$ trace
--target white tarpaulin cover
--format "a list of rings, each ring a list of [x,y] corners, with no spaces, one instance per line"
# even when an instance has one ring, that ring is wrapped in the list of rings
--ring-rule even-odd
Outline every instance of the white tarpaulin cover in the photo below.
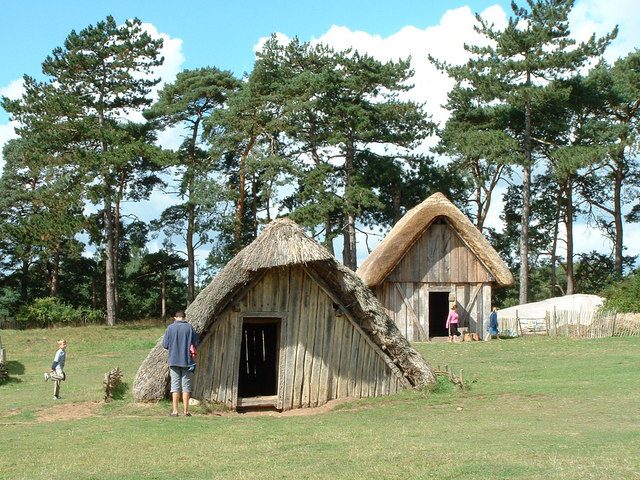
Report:
[[[517,313],[517,317],[524,321],[536,319],[552,318],[555,306],[556,315],[559,312],[568,312],[573,317],[580,318],[580,324],[590,324],[592,319],[593,315],[604,302],[604,298],[596,295],[586,294],[576,294],[560,297],[556,297],[537,302],[529,303],[498,310],[498,319],[515,318]]]

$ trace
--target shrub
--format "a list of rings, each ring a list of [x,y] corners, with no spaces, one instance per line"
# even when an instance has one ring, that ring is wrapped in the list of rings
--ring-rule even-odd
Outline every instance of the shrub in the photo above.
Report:
[[[54,297],[45,297],[34,300],[34,302],[21,308],[16,317],[17,322],[24,328],[43,328],[50,327],[54,325],[74,325],[90,323],[98,323],[102,322],[104,317],[102,312],[86,308],[75,308],[65,303]]]
[[[640,273],[637,272],[623,279],[619,282],[603,292],[606,299],[603,308],[609,310],[615,310],[622,313],[631,313],[640,312]]]

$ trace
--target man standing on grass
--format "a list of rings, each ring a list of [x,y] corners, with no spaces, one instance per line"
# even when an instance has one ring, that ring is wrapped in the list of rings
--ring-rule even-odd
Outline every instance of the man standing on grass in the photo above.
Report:
[[[168,326],[164,334],[163,341],[163,347],[168,350],[168,361],[170,372],[172,403],[173,408],[170,416],[178,416],[178,410],[180,395],[182,394],[184,412],[185,416],[192,416],[189,412],[189,400],[191,395],[193,378],[195,367],[194,357],[198,341],[197,335],[191,324],[187,323],[184,311],[178,311],[174,316],[174,322]]]

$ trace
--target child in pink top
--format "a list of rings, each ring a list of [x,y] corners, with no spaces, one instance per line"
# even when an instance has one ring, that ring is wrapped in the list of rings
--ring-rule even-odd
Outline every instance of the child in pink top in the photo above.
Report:
[[[457,308],[455,302],[451,307],[451,309],[447,318],[446,325],[447,330],[448,328],[449,338],[449,342],[454,342],[454,336],[459,336],[460,334],[458,330],[459,317],[456,310]]]

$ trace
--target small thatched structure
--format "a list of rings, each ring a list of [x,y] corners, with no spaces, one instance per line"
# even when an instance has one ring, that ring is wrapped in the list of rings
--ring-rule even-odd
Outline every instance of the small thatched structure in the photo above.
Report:
[[[193,396],[200,400],[221,402],[231,407],[270,405],[282,410],[317,406],[336,398],[386,395],[408,387],[421,387],[436,381],[432,369],[401,334],[372,293],[353,272],[341,265],[327,250],[311,239],[291,220],[280,219],[271,223],[257,239],[238,254],[197,297],[187,310],[187,318],[201,337]],[[140,368],[134,382],[134,397],[142,402],[165,398],[168,393],[168,371],[165,352],[159,341]]]
[[[484,325],[491,311],[491,288],[513,285],[514,278],[504,262],[482,234],[461,211],[441,193],[436,193],[408,212],[364,261],[357,272],[367,286],[372,288],[390,316],[409,340],[418,341],[446,335],[445,325],[447,313],[451,302],[457,302],[462,326],[482,336],[487,332]]]

